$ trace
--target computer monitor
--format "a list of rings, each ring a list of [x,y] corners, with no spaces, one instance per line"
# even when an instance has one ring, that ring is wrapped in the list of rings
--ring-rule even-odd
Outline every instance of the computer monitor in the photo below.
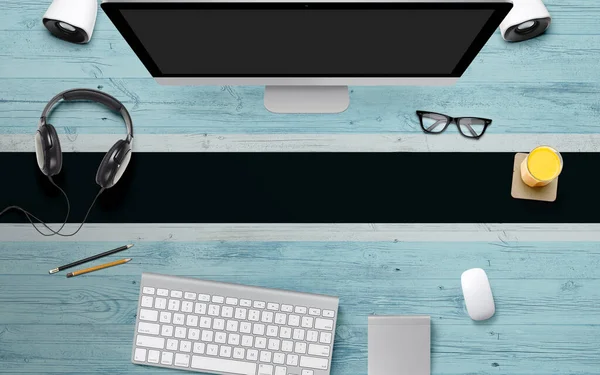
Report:
[[[102,8],[152,75],[162,85],[266,85],[265,105],[271,112],[290,113],[332,113],[344,111],[349,105],[348,85],[451,85],[462,75],[513,6],[511,0],[487,0],[421,1],[386,0],[374,2],[354,1],[337,1],[321,2],[312,0],[300,2],[220,0],[173,1],[161,0],[104,0]]]

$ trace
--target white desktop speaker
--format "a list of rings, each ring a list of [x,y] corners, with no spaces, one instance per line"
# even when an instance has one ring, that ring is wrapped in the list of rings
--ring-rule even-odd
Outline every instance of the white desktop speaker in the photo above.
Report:
[[[500,26],[501,33],[504,40],[512,42],[518,42],[533,38],[543,34],[550,25],[551,21],[551,17],[542,0],[513,0],[513,8],[505,18]]]
[[[75,43],[86,43],[90,41],[95,25],[98,7],[97,0],[54,0],[44,15],[43,20],[43,24],[52,34],[61,39]]]

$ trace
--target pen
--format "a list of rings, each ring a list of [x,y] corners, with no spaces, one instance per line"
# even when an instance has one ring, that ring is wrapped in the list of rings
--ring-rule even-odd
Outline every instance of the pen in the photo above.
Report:
[[[66,276],[68,278],[88,273],[107,268],[127,263],[133,259],[130,258],[126,258],[128,259],[123,259],[111,262],[96,266],[68,273]]]
[[[91,261],[122,251],[130,248],[134,246],[132,243],[128,245],[123,246],[95,255],[91,256],[87,258],[70,263],[53,269],[49,271],[49,274],[53,274],[66,269]]]

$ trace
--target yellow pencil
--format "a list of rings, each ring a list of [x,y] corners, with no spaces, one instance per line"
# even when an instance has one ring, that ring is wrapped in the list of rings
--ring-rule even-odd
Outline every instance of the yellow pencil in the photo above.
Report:
[[[132,260],[132,258],[126,258],[128,259],[123,259],[111,262],[96,266],[76,271],[66,274],[67,278],[68,278],[88,273],[107,268],[115,266],[126,263]]]

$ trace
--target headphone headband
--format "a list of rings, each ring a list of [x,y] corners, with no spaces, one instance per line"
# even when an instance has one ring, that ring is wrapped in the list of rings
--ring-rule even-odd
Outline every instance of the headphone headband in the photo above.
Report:
[[[100,103],[113,110],[120,113],[125,122],[127,133],[127,141],[130,142],[133,137],[133,131],[132,120],[125,106],[117,99],[110,95],[98,90],[88,89],[70,89],[62,92],[58,94],[48,102],[42,113],[40,120],[40,126],[45,124],[47,118],[55,105],[62,100],[67,101],[88,100],[93,102]]]

